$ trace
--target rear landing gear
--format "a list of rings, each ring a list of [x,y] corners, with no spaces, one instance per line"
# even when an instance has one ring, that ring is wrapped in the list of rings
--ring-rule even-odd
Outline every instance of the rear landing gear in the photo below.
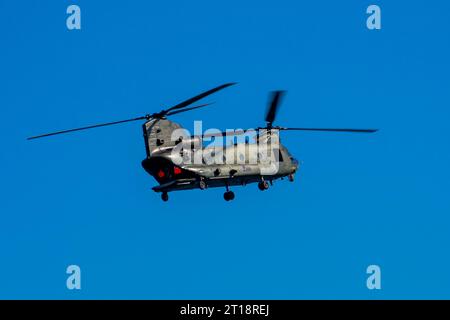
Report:
[[[224,200],[226,201],[230,201],[234,199],[235,197],[235,196],[234,192],[230,191],[228,191],[224,193]]]
[[[169,199],[168,193],[167,192],[163,192],[161,195],[161,199],[165,202],[167,202]]]
[[[263,191],[268,189],[269,187],[269,183],[266,181],[262,181],[258,183],[258,186],[259,190]]]

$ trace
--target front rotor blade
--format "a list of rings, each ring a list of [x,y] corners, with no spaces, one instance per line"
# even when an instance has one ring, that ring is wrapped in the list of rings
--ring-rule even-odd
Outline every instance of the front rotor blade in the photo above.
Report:
[[[267,109],[265,120],[269,125],[270,126],[274,121],[276,117],[276,114],[280,104],[281,100],[281,99],[285,93],[285,91],[276,91],[271,94],[271,95],[269,99],[270,102]]]
[[[235,83],[227,83],[202,93],[196,96],[182,102],[174,106],[173,106],[163,112],[166,114],[170,111],[174,110],[181,109],[201,99],[218,91],[228,87],[237,84]]]
[[[27,140],[31,140],[50,136],[68,133],[78,131],[84,130],[101,127],[114,125],[129,122],[147,119],[147,116],[142,116],[144,117],[140,117],[131,119],[123,120],[112,122],[107,123],[99,124],[83,127],[65,130],[34,136],[27,138]]]
[[[214,103],[207,103],[202,105],[191,107],[180,110],[172,111],[167,113],[166,115],[168,116],[192,110],[205,107],[210,105]]]
[[[285,128],[281,127],[283,128],[278,128],[279,130],[294,131],[313,131],[334,132],[340,132],[359,133],[373,133],[378,131],[378,129],[357,129],[337,128]]]

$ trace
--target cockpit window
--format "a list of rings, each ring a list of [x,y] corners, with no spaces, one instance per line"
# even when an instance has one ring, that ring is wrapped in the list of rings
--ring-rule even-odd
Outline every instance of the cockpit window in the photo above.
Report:
[[[279,162],[283,162],[284,160],[283,161],[283,156],[280,148],[278,151],[279,159],[278,157],[279,161]]]

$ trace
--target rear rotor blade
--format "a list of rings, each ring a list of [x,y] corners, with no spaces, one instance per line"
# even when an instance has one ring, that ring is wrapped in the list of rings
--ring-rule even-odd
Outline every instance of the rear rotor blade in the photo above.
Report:
[[[237,136],[242,135],[246,133],[247,132],[241,129],[240,130],[230,131],[225,131],[214,133],[204,134],[201,136],[205,137],[209,137],[224,136],[222,137]]]
[[[285,91],[274,91],[269,98],[270,103],[269,103],[266,114],[265,120],[268,124],[269,128],[271,126],[274,121],[276,117],[276,114],[280,104],[282,98],[285,93]]]
[[[181,109],[201,99],[218,91],[228,87],[237,84],[235,83],[228,83],[224,84],[209,90],[191,98],[171,107],[163,112],[166,114],[171,111],[174,110]]]
[[[50,136],[68,133],[78,131],[96,128],[101,127],[109,126],[123,123],[141,120],[148,119],[148,116],[142,116],[144,117],[140,117],[124,120],[99,124],[88,126],[77,128],[65,130],[49,133],[34,136],[27,138],[27,140],[31,140]]]
[[[290,131],[312,131],[333,132],[340,132],[359,133],[373,133],[378,131],[378,129],[357,129],[337,128],[287,128],[281,127],[275,129]]]
[[[277,131],[275,130],[294,131],[308,131],[331,132],[337,132],[360,133],[373,133],[378,131],[378,129],[356,129],[334,128],[295,128],[275,127],[270,128],[272,129],[263,128],[259,128],[253,129],[260,135],[260,130],[265,130],[262,132],[266,133],[270,130]],[[222,132],[218,133],[204,134],[203,137],[221,136],[233,136],[242,135],[247,132],[243,130],[232,131]]]

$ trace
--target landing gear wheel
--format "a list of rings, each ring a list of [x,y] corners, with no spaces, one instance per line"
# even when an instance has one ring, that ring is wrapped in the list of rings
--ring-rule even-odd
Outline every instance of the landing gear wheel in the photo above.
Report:
[[[288,177],[288,180],[291,182],[295,181],[294,180],[294,174],[290,174]]]
[[[161,196],[161,199],[165,202],[167,202],[169,199],[168,193],[167,192],[163,192]]]
[[[207,186],[205,181],[204,180],[200,180],[199,183],[199,188],[202,190],[206,189]]]
[[[263,191],[268,189],[269,187],[269,183],[266,181],[262,181],[258,183],[258,186],[259,190]]]
[[[234,192],[230,191],[228,191],[224,193],[224,197],[225,201],[230,201],[234,199],[235,197],[235,196]]]

